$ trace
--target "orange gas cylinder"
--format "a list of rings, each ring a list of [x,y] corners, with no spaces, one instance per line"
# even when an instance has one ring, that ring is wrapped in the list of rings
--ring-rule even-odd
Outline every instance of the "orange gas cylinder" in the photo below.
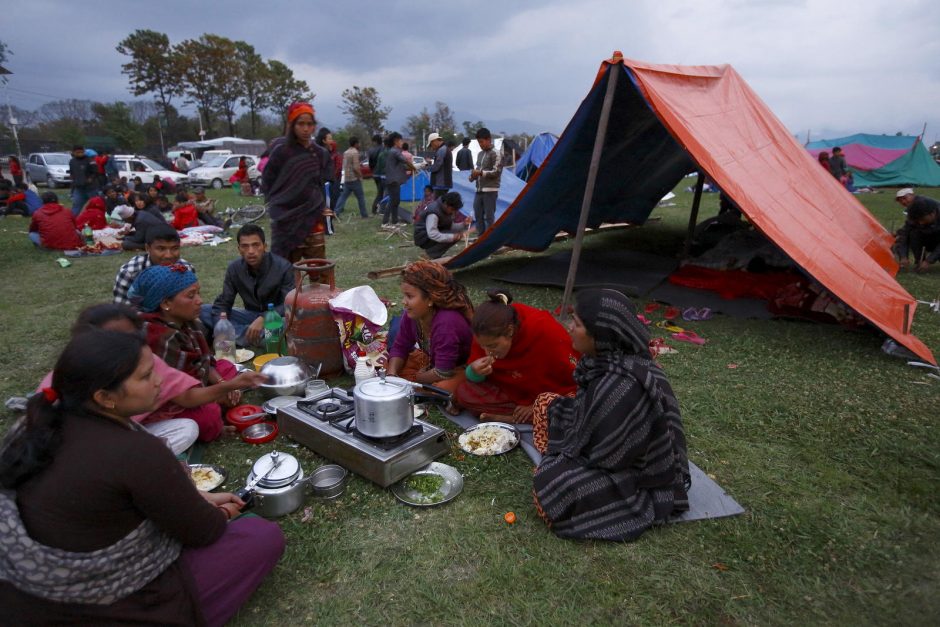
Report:
[[[285,297],[286,339],[288,354],[299,357],[313,367],[322,363],[321,376],[333,376],[344,373],[344,361],[338,328],[334,320],[328,301],[342,292],[335,287],[335,262],[324,259],[303,259],[294,264],[295,276],[295,288]],[[303,286],[305,277],[310,280],[309,285]]]

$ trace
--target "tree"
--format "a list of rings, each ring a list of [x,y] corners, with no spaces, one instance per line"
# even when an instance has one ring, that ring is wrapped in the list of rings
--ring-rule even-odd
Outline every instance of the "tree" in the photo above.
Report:
[[[90,100],[67,99],[52,101],[41,105],[37,112],[38,117],[41,122],[50,123],[62,120],[69,120],[82,128],[96,119],[93,109],[94,102]]]
[[[238,98],[237,86],[232,86],[238,68],[234,56],[234,43],[225,38],[205,33],[199,39],[180,42],[174,49],[182,64],[183,90],[188,102],[195,105],[205,121],[207,134],[213,135],[213,113],[218,111],[229,121],[230,127],[234,128],[234,108]]]
[[[453,140],[456,136],[456,124],[452,113],[448,105],[438,100],[435,104],[435,110],[431,117],[431,127],[432,131],[437,132],[446,140]]]
[[[255,50],[253,46],[242,41],[236,41],[234,45],[236,49],[236,58],[239,68],[239,81],[242,93],[240,104],[248,108],[250,124],[250,137],[256,137],[260,112],[269,106],[269,70],[262,58]]]
[[[288,66],[278,60],[269,60],[267,65],[268,75],[268,83],[267,87],[268,97],[268,109],[281,117],[283,123],[286,123],[287,108],[292,103],[298,101],[312,101],[316,95],[311,92],[307,82],[294,77],[293,72]]]
[[[171,47],[167,35],[155,31],[139,29],[120,42],[116,48],[118,52],[131,57],[130,62],[122,65],[122,73],[128,76],[131,84],[129,89],[134,96],[141,96],[149,93],[153,94],[162,107],[164,115],[168,121],[172,113],[171,108],[172,98],[183,95],[182,74],[182,62],[175,48]]]
[[[338,108],[349,117],[351,123],[369,130],[369,135],[384,132],[384,124],[391,111],[391,107],[383,107],[380,96],[375,88],[355,86],[351,89],[347,89],[342,92],[342,103]]]
[[[4,42],[0,41],[0,65],[4,64],[7,61],[8,57],[12,52],[9,48]],[[6,84],[8,80],[6,75],[0,74],[0,84]]]
[[[115,141],[116,146],[134,153],[142,151],[146,142],[145,136],[142,125],[135,122],[132,118],[131,110],[125,103],[118,102],[111,104],[95,103],[92,107],[98,119],[99,124],[103,133],[112,137]]]
[[[425,107],[420,113],[408,117],[402,130],[404,135],[414,139],[416,143],[423,141],[430,132],[431,126],[431,116]]]
[[[477,131],[485,126],[484,122],[482,121],[471,122],[467,121],[463,121],[462,124],[464,131],[464,136],[466,137],[475,138]]]

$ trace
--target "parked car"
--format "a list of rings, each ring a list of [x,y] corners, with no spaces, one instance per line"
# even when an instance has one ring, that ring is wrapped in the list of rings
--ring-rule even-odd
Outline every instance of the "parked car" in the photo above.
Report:
[[[169,170],[152,159],[137,155],[114,155],[113,160],[119,172],[119,176],[124,177],[129,181],[138,176],[145,185],[153,182],[154,175],[158,175],[163,180],[167,179],[171,180],[176,184],[186,184],[189,180],[187,175]]]
[[[62,186],[70,186],[71,182],[69,167],[71,157],[68,153],[54,152],[33,153],[28,156],[25,169],[28,179],[35,184],[44,184],[50,189]]]
[[[412,164],[415,166],[414,167],[420,170],[425,168],[428,164],[425,158],[417,155],[413,156]]]
[[[255,181],[262,175],[257,168],[258,156],[242,154],[233,154],[231,155],[219,155],[206,161],[198,167],[191,169],[187,174],[192,184],[210,186],[217,190],[230,185],[229,179],[236,173],[240,158],[245,158],[247,162],[249,179]]]

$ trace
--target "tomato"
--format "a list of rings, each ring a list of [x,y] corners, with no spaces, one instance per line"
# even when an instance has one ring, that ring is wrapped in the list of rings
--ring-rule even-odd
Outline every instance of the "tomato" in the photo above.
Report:
[[[516,521],[516,515],[511,511],[505,514],[503,518],[506,523],[510,524],[514,524]]]

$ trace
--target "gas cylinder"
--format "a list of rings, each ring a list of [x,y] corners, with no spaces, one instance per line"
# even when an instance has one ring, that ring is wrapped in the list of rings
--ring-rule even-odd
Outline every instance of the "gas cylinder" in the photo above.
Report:
[[[302,259],[293,265],[295,278],[295,288],[285,296],[286,338],[288,354],[302,359],[310,365],[322,364],[320,374],[327,377],[344,373],[344,361],[338,326],[334,320],[328,301],[342,292],[335,287],[335,262],[327,259]],[[304,279],[310,282],[304,286]]]

